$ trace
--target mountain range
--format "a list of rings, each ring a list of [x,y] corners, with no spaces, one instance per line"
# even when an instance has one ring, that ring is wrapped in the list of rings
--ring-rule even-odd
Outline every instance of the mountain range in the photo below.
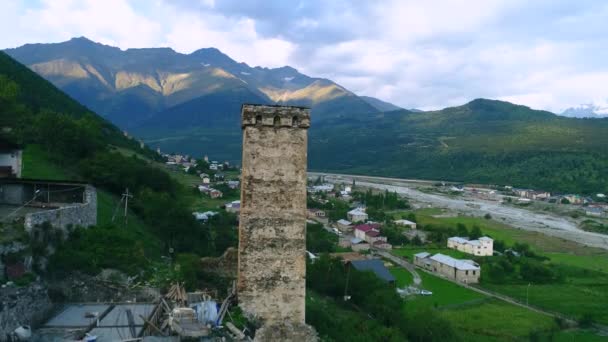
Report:
[[[608,105],[584,104],[577,107],[568,108],[563,112],[560,115],[568,117],[579,118],[597,118],[608,117]]]
[[[242,103],[270,103],[312,106],[312,123],[309,140],[309,169],[388,176],[483,182],[542,188],[549,190],[580,192],[608,192],[608,150],[608,119],[573,119],[501,101],[478,99],[461,106],[426,112],[407,110],[374,98],[359,96],[330,80],[307,76],[290,67],[269,69],[238,63],[215,48],[200,49],[190,54],[181,54],[167,48],[137,49],[124,50],[96,43],[84,38],[76,38],[66,42],[54,44],[29,44],[6,52],[53,83],[72,97],[154,148],[199,156],[207,154],[215,159],[238,162],[241,150],[240,107]]]

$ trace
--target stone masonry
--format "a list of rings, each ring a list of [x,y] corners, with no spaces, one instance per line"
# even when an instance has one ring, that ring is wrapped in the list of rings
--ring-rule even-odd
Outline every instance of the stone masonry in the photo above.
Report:
[[[63,204],[59,204],[57,209],[29,213],[25,215],[25,228],[28,233],[32,234],[36,226],[48,221],[53,227],[61,229],[67,234],[67,228],[69,225],[86,227],[92,226],[97,224],[97,195],[96,190],[93,186],[87,185],[84,191],[84,198],[83,203]]]
[[[307,157],[307,130],[310,125],[309,108],[257,105],[246,105],[242,107],[243,148],[242,163],[242,176],[237,289],[239,304],[245,312],[258,318],[266,325],[287,323],[297,325],[305,325],[305,283],[306,263],[305,248],[306,226],[306,179]]]

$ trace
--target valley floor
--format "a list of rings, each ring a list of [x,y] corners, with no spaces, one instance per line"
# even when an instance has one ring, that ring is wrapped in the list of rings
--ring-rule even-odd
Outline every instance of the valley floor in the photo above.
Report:
[[[394,191],[405,196],[422,207],[443,208],[460,214],[481,217],[489,213],[495,220],[501,221],[515,228],[533,231],[571,241],[587,246],[608,249],[608,235],[580,230],[576,221],[568,217],[560,216],[553,213],[540,213],[521,208],[501,204],[495,201],[491,201],[473,197],[463,196],[452,197],[436,193],[422,191],[416,187],[427,185],[431,186],[434,182],[429,181],[348,175],[319,173],[309,172],[309,176],[314,177],[325,174],[325,180],[329,182],[350,184],[354,180],[357,185],[382,190]]]

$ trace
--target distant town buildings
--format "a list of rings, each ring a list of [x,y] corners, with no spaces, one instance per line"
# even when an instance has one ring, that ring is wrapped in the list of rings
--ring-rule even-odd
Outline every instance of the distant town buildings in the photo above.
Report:
[[[310,208],[312,209],[307,209],[307,214],[308,218],[324,218],[326,215],[325,211],[321,210],[322,209]]]
[[[551,196],[550,192],[527,189],[513,189],[514,193],[521,198],[524,198],[532,200],[545,200],[551,197]]]
[[[413,229],[416,229],[416,223],[408,220],[402,219],[398,220],[393,221],[396,225],[403,226]]]
[[[337,221],[336,224],[339,230],[343,231],[347,231],[351,229],[351,222],[347,220],[343,219],[341,219]]]
[[[426,252],[422,252],[414,255],[414,264],[429,271],[459,282],[470,284],[478,283],[481,271],[481,269],[478,264],[471,260],[462,260],[453,258],[449,256],[438,253],[431,256],[431,254]]]
[[[354,223],[359,222],[364,222],[368,220],[368,214],[366,213],[364,208],[357,208],[348,212],[347,215],[348,220]]]
[[[447,241],[447,247],[458,250],[465,253],[474,255],[479,256],[489,256],[493,255],[493,239],[486,237],[482,237],[476,240],[469,240],[468,238],[460,237],[450,237]]]
[[[225,206],[225,210],[228,212],[233,213],[239,213],[240,211],[240,207],[241,203],[240,200],[236,200],[226,204]]]
[[[332,184],[324,184],[320,185],[315,185],[309,188],[309,191],[316,193],[320,193],[333,191],[334,187],[334,185]]]

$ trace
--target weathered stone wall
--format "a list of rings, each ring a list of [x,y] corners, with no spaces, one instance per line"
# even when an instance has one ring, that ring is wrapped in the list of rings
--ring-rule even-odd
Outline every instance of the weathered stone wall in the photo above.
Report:
[[[46,287],[42,284],[37,282],[23,288],[9,287],[0,289],[0,341],[4,341],[8,334],[12,333],[16,328],[22,325],[35,325],[41,323],[53,309],[53,305],[50,300]]]
[[[64,229],[65,237],[68,233],[66,229],[69,225],[86,227],[96,225],[97,223],[97,196],[95,188],[91,186],[86,186],[84,194],[84,203],[66,205],[56,209],[25,214],[25,228],[28,233],[33,234],[36,226],[48,221],[54,227]]]
[[[309,109],[289,107],[244,105],[242,109],[243,144],[241,201],[237,292],[240,305],[244,311],[270,323],[287,321],[301,324],[305,323],[305,272],[306,268],[305,249],[306,209],[307,129],[310,125]]]

